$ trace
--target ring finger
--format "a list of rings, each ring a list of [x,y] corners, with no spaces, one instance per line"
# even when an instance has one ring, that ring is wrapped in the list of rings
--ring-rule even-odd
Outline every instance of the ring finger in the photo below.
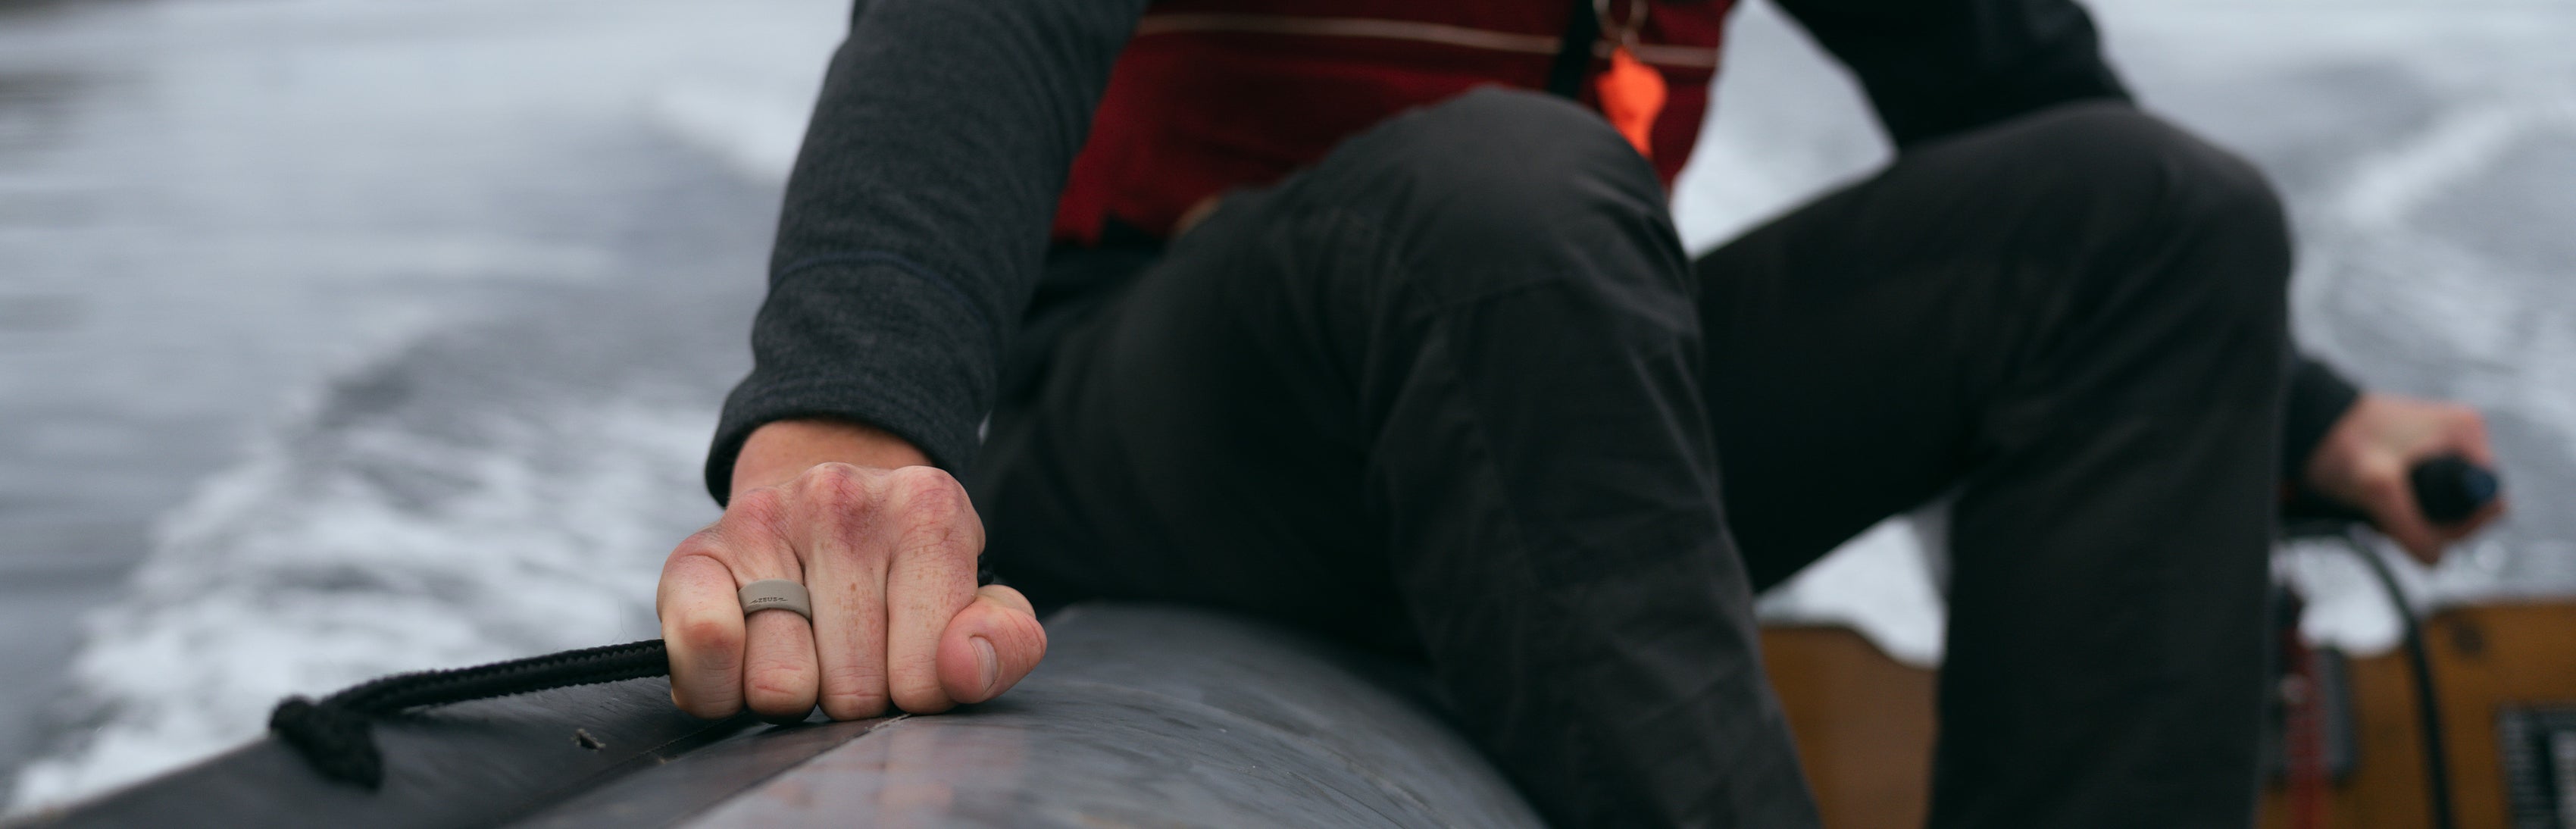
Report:
[[[804,718],[815,705],[818,678],[813,630],[806,618],[787,610],[771,609],[747,614],[745,619],[744,696],[747,707],[767,720],[795,720]],[[782,579],[803,583],[806,576],[788,540],[765,525],[739,536],[732,568],[736,590],[762,579]]]

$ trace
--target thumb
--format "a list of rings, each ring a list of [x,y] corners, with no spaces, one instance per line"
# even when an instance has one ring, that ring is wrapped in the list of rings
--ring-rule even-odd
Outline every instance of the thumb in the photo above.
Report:
[[[937,656],[939,681],[948,697],[962,704],[989,701],[1014,685],[1038,665],[1046,650],[1046,636],[1029,601],[1015,589],[999,584],[979,588],[973,601],[956,613],[943,631]]]

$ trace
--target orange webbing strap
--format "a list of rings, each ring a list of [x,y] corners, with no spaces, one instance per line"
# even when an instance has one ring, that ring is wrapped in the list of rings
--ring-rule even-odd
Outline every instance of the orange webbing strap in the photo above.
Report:
[[[1596,89],[1601,110],[1611,125],[1643,155],[1652,159],[1651,132],[1668,98],[1666,84],[1659,72],[1637,59],[1625,43],[1612,50],[1609,68],[1596,79]]]

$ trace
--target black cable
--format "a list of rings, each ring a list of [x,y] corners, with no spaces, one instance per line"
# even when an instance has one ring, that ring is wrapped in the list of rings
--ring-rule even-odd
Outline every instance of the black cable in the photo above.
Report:
[[[2405,651],[2416,696],[2419,732],[2425,758],[2426,789],[2435,829],[2451,829],[2455,827],[2443,725],[2430,658],[2420,623],[2389,566],[2373,549],[2362,529],[2370,520],[2361,511],[2332,502],[2311,491],[2303,491],[2284,508],[2284,536],[2296,538],[2336,536],[2369,568],[2399,616]],[[2426,518],[2437,524],[2454,524],[2469,519],[2501,495],[2501,482],[2494,472],[2458,455],[2444,455],[2417,463],[2407,472],[2411,495]]]
[[[2435,681],[2421,627],[2389,566],[2371,547],[2359,526],[2349,526],[2341,536],[2351,551],[2366,564],[2386,593],[2401,622],[2403,643],[2417,700],[2418,720],[2423,749],[2428,799],[2435,829],[2453,829],[2454,823],[2443,726]]]
[[[290,697],[273,710],[269,728],[325,777],[375,789],[383,780],[383,760],[371,736],[371,721],[406,709],[630,679],[668,675],[668,657],[662,640],[655,640],[583,649],[465,668],[407,673],[370,680],[315,701],[302,696]]]

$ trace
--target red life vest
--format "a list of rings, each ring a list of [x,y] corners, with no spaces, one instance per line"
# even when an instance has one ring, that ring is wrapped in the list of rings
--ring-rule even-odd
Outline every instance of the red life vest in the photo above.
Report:
[[[1058,241],[1095,243],[1110,218],[1163,237],[1199,201],[1229,189],[1268,184],[1319,160],[1343,139],[1405,109],[1439,101],[1484,84],[1544,89],[1570,9],[1564,0],[1162,0],[1151,7],[1115,66],[1088,140],[1073,166],[1053,226]],[[1599,59],[1626,30],[1635,29],[1632,53],[1663,76],[1669,97],[1651,129],[1651,156],[1668,187],[1687,159],[1705,113],[1730,0],[1686,2],[1607,0]]]

